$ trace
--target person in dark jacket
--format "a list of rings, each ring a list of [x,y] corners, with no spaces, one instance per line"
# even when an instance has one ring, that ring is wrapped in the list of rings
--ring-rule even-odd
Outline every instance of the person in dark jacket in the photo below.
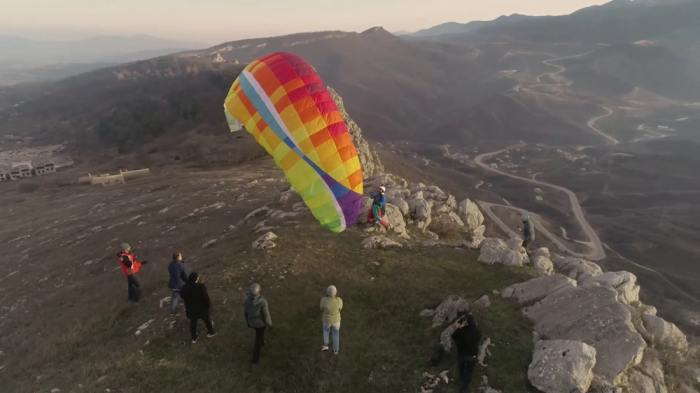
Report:
[[[186,309],[186,315],[190,320],[190,324],[192,343],[196,343],[198,338],[197,329],[197,322],[201,318],[205,323],[208,333],[207,337],[211,338],[216,335],[210,315],[211,307],[211,302],[208,293],[204,284],[199,283],[199,276],[196,272],[192,272],[188,278],[188,282],[180,290],[180,295],[184,301]]]
[[[131,247],[126,243],[121,243],[120,247],[122,251],[118,254],[119,262],[123,271],[127,277],[128,285],[128,301],[135,305],[137,304],[141,296],[141,290],[142,284],[136,275],[138,272],[141,266],[147,264],[149,261],[138,262],[131,251]]]
[[[535,232],[534,225],[532,221],[528,215],[523,215],[522,219],[524,226],[522,230],[523,235],[524,239],[522,245],[525,248],[527,255],[531,257],[531,254],[529,250],[529,247],[535,238]]]
[[[462,381],[462,385],[460,393],[466,393],[473,375],[476,364],[481,338],[481,333],[477,326],[476,318],[471,314],[461,315],[458,321],[458,325],[457,329],[451,336],[456,345],[458,357],[458,364],[460,377]]]
[[[173,259],[167,267],[170,277],[168,286],[171,291],[171,300],[170,311],[171,315],[177,315],[177,308],[180,297],[180,290],[186,283],[191,272],[189,268],[184,261],[181,253],[173,253]]]
[[[267,301],[260,293],[261,289],[260,284],[254,284],[250,287],[248,296],[244,304],[244,315],[249,328],[255,329],[256,334],[255,339],[255,343],[252,360],[253,367],[259,363],[260,350],[265,346],[264,334],[267,327],[271,332],[273,328]]]

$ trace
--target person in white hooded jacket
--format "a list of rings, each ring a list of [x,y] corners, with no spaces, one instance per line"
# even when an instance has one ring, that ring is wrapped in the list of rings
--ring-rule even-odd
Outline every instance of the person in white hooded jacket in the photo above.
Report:
[[[329,348],[329,337],[332,332],[332,337],[334,354],[338,355],[339,349],[339,333],[341,317],[340,312],[343,307],[343,302],[341,298],[337,296],[337,290],[335,286],[332,285],[327,288],[327,296],[322,298],[320,304],[320,308],[322,312],[323,334],[324,344],[321,351],[327,351]]]

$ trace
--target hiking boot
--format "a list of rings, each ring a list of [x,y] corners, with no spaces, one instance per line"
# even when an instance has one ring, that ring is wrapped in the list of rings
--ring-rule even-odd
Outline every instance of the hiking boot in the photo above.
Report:
[[[334,350],[334,355],[338,355],[339,351],[340,350]]]
[[[198,337],[192,340],[192,344],[196,344],[198,339]]]
[[[323,345],[321,349],[321,351],[327,351],[329,350],[329,346],[327,345]]]

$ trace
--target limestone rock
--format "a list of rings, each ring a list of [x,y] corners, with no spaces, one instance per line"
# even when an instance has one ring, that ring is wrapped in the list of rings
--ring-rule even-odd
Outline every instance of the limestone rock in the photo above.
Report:
[[[627,384],[631,392],[638,393],[665,393],[667,392],[663,370],[663,367],[657,356],[656,352],[650,348],[645,348],[641,363],[638,366],[631,369],[627,372]]]
[[[454,322],[442,331],[440,338],[440,342],[445,352],[450,352],[453,345],[453,341],[451,337],[453,333],[457,330],[457,322]]]
[[[463,298],[457,295],[450,295],[436,308],[432,326],[434,328],[456,321],[458,314],[469,311],[470,307],[467,301]]]
[[[473,230],[472,233],[473,236],[479,236],[482,237],[482,239],[486,229],[485,225],[480,225],[480,226]]]
[[[376,152],[370,146],[363,136],[360,128],[352,119],[346,111],[342,97],[331,87],[327,87],[328,91],[335,103],[344,121],[350,135],[352,141],[355,146],[364,176],[372,176],[380,173],[384,173],[384,168]]]
[[[557,291],[566,288],[576,286],[576,282],[573,280],[560,274],[554,274],[540,277],[521,283],[513,285],[505,289],[502,296],[505,298],[515,298],[520,303],[527,303],[540,300]]]
[[[533,257],[533,265],[541,274],[549,275],[553,273],[553,265],[551,260],[546,256],[541,255]]]
[[[435,310],[427,309],[425,309],[421,311],[419,315],[422,317],[434,317],[435,313]]]
[[[483,296],[474,302],[474,305],[481,307],[489,307],[490,305],[490,300],[488,296],[489,295],[485,295]]]
[[[533,386],[546,393],[587,393],[593,379],[593,374],[592,370],[596,363],[596,349],[582,342],[567,340],[547,340],[536,343],[532,361],[528,370],[528,377]]]
[[[460,217],[469,231],[473,231],[484,223],[484,219],[483,215],[477,205],[470,200],[465,198],[459,205],[458,212],[457,212]]]
[[[523,255],[510,249],[501,239],[495,238],[485,238],[481,245],[481,250],[478,261],[490,264],[500,263],[509,266],[523,266]]]
[[[659,346],[679,350],[684,349],[688,347],[687,338],[678,328],[675,324],[666,321],[659,317],[654,315],[645,314],[641,317],[646,330],[651,336],[655,346]]]
[[[639,301],[639,294],[640,288],[636,283],[636,277],[634,274],[624,271],[618,272],[608,272],[584,279],[580,282],[580,286],[601,285],[607,286],[615,289],[618,293],[618,300],[624,304],[630,304]]]
[[[407,216],[410,212],[409,206],[407,202],[401,197],[395,197],[388,201],[388,203],[393,205],[397,207],[403,216]]]
[[[578,280],[583,280],[589,277],[602,274],[602,269],[595,263],[578,258],[572,257],[568,257],[554,256],[553,262],[555,269],[571,278]]]
[[[467,248],[476,250],[480,248],[483,243],[485,239],[482,235],[472,235],[470,239],[468,240],[463,241],[462,245]]]
[[[276,244],[272,240],[279,238],[275,234],[271,232],[267,232],[252,243],[252,248],[260,250],[268,249],[276,247]]]
[[[392,204],[385,204],[385,210],[386,214],[383,218],[390,226],[391,230],[397,233],[402,237],[408,238],[408,235],[406,231],[406,224],[403,215],[398,207]]]
[[[617,294],[614,289],[603,286],[595,286],[587,288],[567,286],[550,294],[542,300],[523,310],[524,314],[534,322],[534,331],[542,338],[549,340],[573,340],[583,342],[597,349],[596,363],[593,371],[596,377],[605,383],[613,384],[620,373],[641,361],[642,351],[647,346],[632,324],[630,312],[627,307],[617,301]]]
[[[478,362],[481,366],[486,366],[485,361],[487,355],[490,355],[490,352],[488,348],[493,345],[491,342],[490,338],[486,337],[482,342],[480,346],[479,345],[479,350],[477,358]]]
[[[535,257],[542,256],[546,257],[549,259],[551,259],[550,252],[548,248],[546,247],[541,247],[533,252],[533,256]]]
[[[383,236],[372,236],[365,239],[361,243],[364,248],[378,248],[385,249],[391,247],[401,247],[403,246],[399,243]]]

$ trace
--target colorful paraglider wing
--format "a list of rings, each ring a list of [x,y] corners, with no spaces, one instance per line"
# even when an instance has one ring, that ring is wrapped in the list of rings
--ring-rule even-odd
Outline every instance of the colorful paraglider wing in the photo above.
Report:
[[[225,101],[225,112],[240,122],[273,157],[278,166],[283,169],[288,180],[321,224],[337,233],[354,224],[362,207],[363,176],[357,152],[340,113],[322,81],[313,68],[302,59],[294,55],[286,53],[273,53],[249,64],[234,83]]]
[[[242,123],[240,122],[232,116],[226,108],[225,109],[225,113],[227,121],[228,124],[231,132],[236,132],[241,130],[242,128]]]

